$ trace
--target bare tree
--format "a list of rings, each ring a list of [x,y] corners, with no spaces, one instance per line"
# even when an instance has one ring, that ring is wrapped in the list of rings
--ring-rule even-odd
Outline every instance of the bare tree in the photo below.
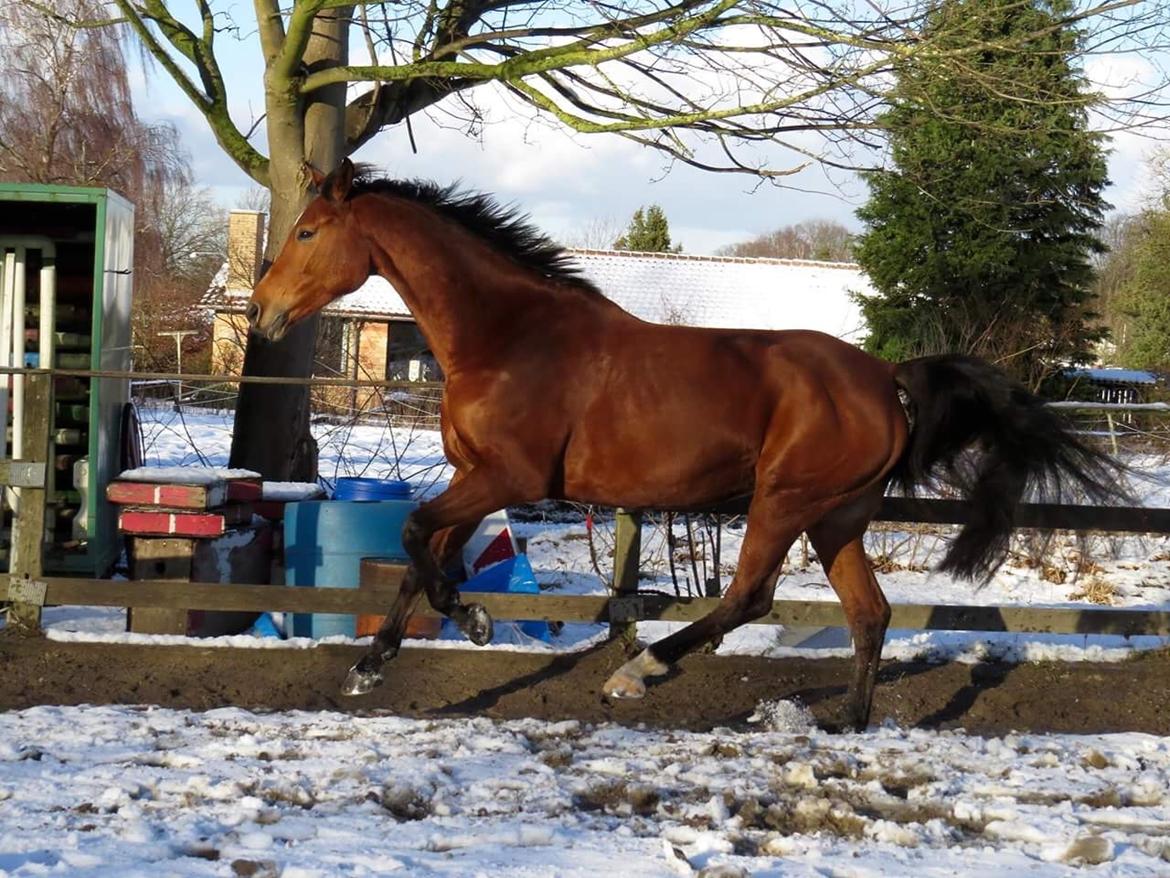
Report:
[[[621,234],[624,228],[624,224],[612,216],[593,218],[564,236],[563,242],[566,246],[584,249],[595,249],[600,250],[611,249],[613,243]]]
[[[63,25],[82,28],[125,25],[203,113],[225,152],[250,176],[273,193],[269,255],[282,242],[308,198],[303,161],[329,170],[387,127],[406,124],[414,114],[433,108],[474,134],[485,120],[475,93],[491,88],[534,117],[578,132],[616,135],[660,151],[667,163],[682,162],[714,171],[743,174],[778,183],[812,161],[851,167],[850,148],[879,146],[874,123],[889,85],[892,62],[916,65],[926,78],[941,70],[978,72],[964,62],[989,48],[985,45],[956,46],[943,35],[921,31],[926,4],[897,2],[785,4],[777,0],[616,0],[558,0],[533,5],[522,0],[405,0],[397,3],[300,0],[283,8],[277,0],[254,0],[252,20],[244,21],[238,4],[199,2],[191,12],[168,0],[112,0],[109,17],[63,13],[45,0],[17,0]],[[307,435],[306,392],[246,385],[238,411],[232,462],[284,479],[295,469]],[[1062,17],[1087,31],[1086,52],[1146,51],[1160,47],[1167,16],[1163,3],[1132,0],[1080,0],[1063,7]],[[258,32],[260,49],[254,68],[265,84],[263,120],[233,118],[217,49],[220,41],[242,32]],[[253,338],[249,345],[246,372],[309,375],[315,326],[307,322],[274,346]],[[1119,125],[1160,114],[1157,94],[1147,92],[1115,101]],[[351,37],[362,49],[363,61],[350,61]],[[1026,52],[1029,40],[1011,35],[1012,47]],[[255,135],[264,126],[268,155]]]
[[[838,222],[827,220],[811,220],[780,228],[748,241],[720,248],[717,255],[760,258],[764,257],[842,262],[850,261],[852,257],[852,234],[848,228]]]
[[[175,367],[174,341],[156,334],[181,323],[189,327],[192,306],[203,292],[223,257],[223,215],[205,191],[190,186],[188,164],[173,127],[143,122],[133,108],[123,49],[118,32],[108,29],[76,29],[66,27],[21,4],[0,4],[0,85],[6,98],[0,102],[0,179],[19,182],[108,187],[128,197],[136,205],[134,270],[137,304],[133,314],[133,337],[140,355],[157,368]],[[80,17],[103,13],[104,5],[93,0],[66,0],[58,5],[61,14]],[[194,353],[198,340],[186,342]]]
[[[191,185],[185,181],[176,181],[163,188],[155,222],[159,251],[147,267],[148,273],[139,277],[139,303],[133,313],[134,338],[140,361],[150,370],[173,371],[179,367],[174,337],[159,334],[178,330],[195,330],[195,334],[181,339],[183,363],[186,371],[208,371],[212,329],[211,316],[198,305],[224,261],[226,250],[226,211],[215,202],[208,189]]]

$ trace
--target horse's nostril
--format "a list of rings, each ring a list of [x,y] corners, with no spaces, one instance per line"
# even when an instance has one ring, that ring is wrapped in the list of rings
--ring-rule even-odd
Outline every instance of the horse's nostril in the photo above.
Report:
[[[245,312],[249,325],[255,327],[257,324],[261,314],[261,308],[256,302],[249,302]]]

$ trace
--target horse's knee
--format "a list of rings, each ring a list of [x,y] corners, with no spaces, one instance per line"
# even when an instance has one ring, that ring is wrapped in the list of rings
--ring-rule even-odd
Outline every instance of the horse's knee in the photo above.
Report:
[[[412,559],[417,559],[419,552],[429,552],[430,533],[417,518],[417,511],[409,515],[404,524],[401,537],[403,548]]]

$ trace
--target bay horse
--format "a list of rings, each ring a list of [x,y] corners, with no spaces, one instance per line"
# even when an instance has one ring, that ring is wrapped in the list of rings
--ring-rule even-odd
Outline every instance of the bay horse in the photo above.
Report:
[[[963,489],[973,514],[946,554],[940,569],[969,578],[986,578],[1005,559],[1016,503],[1033,489],[1077,487],[1098,500],[1116,497],[1117,464],[1078,440],[1055,412],[985,361],[951,354],[889,364],[829,335],[814,332],[709,329],[647,323],[624,311],[578,274],[568,254],[491,197],[424,182],[372,178],[346,160],[328,176],[308,167],[316,193],[246,306],[252,331],[270,340],[379,273],[402,295],[446,377],[441,410],[441,438],[454,474],[447,489],[409,515],[401,538],[410,562],[395,603],[367,653],[349,671],[343,692],[362,695],[381,683],[383,664],[398,653],[406,620],[422,592],[478,645],[491,640],[492,620],[481,604],[465,603],[443,571],[485,515],[506,506],[554,498],[615,507],[696,510],[750,497],[742,549],[732,581],[715,611],[648,647],[613,673],[603,691],[616,699],[643,697],[646,678],[662,675],[688,651],[768,612],[782,563],[798,535],[806,532],[848,619],[855,655],[843,723],[866,727],[890,610],[863,550],[862,538],[891,480],[907,490],[943,479]]]

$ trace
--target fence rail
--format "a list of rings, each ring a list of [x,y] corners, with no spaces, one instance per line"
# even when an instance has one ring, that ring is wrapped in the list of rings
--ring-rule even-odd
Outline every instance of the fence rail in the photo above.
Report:
[[[118,581],[52,577],[44,579],[43,604],[220,611],[368,614],[386,613],[397,593],[396,585],[406,568],[396,564],[379,564],[379,584],[361,589],[240,584],[211,584],[168,581]],[[1170,610],[1116,610],[1099,608],[893,604],[891,628],[905,629],[1070,634],[1097,634],[1170,636]],[[622,596],[476,593],[473,597],[497,619],[526,619],[623,625],[636,621],[692,622],[714,609],[720,601],[715,598],[680,598],[656,592]],[[755,624],[813,627],[845,626],[844,616],[837,602],[779,600]],[[0,600],[28,600],[26,588],[0,581]],[[432,616],[437,612],[421,603],[417,613]]]
[[[171,581],[118,581],[42,576],[40,551],[44,529],[44,477],[53,375],[131,378],[158,381],[295,384],[326,386],[417,388],[439,384],[414,382],[187,375],[78,370],[37,370],[0,368],[0,374],[25,374],[28,415],[24,421],[26,459],[0,464],[0,484],[20,487],[20,501],[14,521],[12,565],[8,579],[0,578],[0,600],[10,601],[9,620],[16,629],[37,631],[44,605],[79,605],[182,610],[372,614],[385,612],[393,600],[405,568],[379,561],[370,588],[307,588],[267,585],[190,583]],[[615,636],[631,637],[638,620],[692,621],[713,610],[718,598],[683,598],[638,590],[638,513],[620,512],[617,519],[614,596],[476,594],[495,617],[609,623]],[[1170,636],[1170,611],[1096,608],[898,604],[892,607],[891,627],[910,629]],[[1133,533],[1170,533],[1170,509],[1114,508],[1062,505],[1025,504],[1018,508],[1018,526]],[[892,497],[885,500],[878,518],[885,521],[959,525],[967,520],[968,506],[960,501]],[[842,626],[846,621],[837,602],[777,601],[759,623],[800,627]]]

